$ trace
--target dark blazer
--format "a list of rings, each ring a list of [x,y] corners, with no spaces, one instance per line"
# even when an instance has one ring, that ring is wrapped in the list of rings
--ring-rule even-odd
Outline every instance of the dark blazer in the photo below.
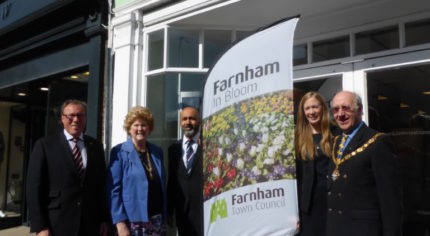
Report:
[[[176,222],[178,232],[180,236],[198,236],[203,235],[203,194],[202,163],[202,150],[201,145],[199,145],[194,157],[191,171],[188,175],[182,157],[183,152],[182,147],[182,139],[169,147],[168,152],[169,163],[168,174],[167,192],[168,206],[168,214],[171,218],[175,210]]]
[[[340,176],[337,180],[333,180],[331,176],[335,166],[332,160],[328,168],[328,189],[327,204],[328,208],[327,223],[327,235],[334,236],[351,236],[358,235],[375,236],[379,235],[390,236],[399,236],[401,233],[400,203],[401,205],[397,158],[394,152],[394,148],[389,135],[381,135],[374,142],[363,148],[364,150],[347,160],[339,166]],[[343,154],[343,157],[363,146],[371,138],[376,134],[376,131],[363,125],[351,140]],[[337,152],[341,137],[338,139],[333,153]]]
[[[85,235],[90,236],[99,235],[100,225],[101,222],[107,222],[108,217],[105,196],[105,178],[106,170],[103,147],[100,142],[88,136],[84,136],[84,141],[87,152],[87,165],[85,173],[83,177],[79,177],[70,146],[63,132],[40,139],[36,142],[30,158],[27,177],[27,197],[31,232],[37,232],[41,230],[49,228],[54,236],[69,236]]]

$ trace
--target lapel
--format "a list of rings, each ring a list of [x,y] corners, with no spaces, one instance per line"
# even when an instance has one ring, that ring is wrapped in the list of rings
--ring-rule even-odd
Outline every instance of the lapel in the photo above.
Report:
[[[147,146],[149,149],[151,156],[151,158],[154,163],[156,167],[157,172],[159,175],[161,180],[161,173],[162,166],[161,159],[160,157],[161,155],[162,154],[158,153],[158,149],[152,144],[148,142],[147,141]]]
[[[132,164],[146,173],[140,159],[136,150],[132,142],[131,138],[129,138],[126,143],[122,146],[122,149],[128,153],[129,153],[128,156]],[[150,152],[151,158],[160,177],[161,179],[161,169],[163,168],[163,164],[161,161],[161,155],[156,147],[152,144],[148,142],[147,141],[147,146]]]
[[[83,136],[84,140],[84,144],[86,149],[87,155],[87,161],[86,172],[90,169],[91,169],[95,166],[94,159],[94,157],[99,153],[95,153],[96,151],[96,144],[90,139],[85,135]]]
[[[183,156],[186,150],[184,150],[182,146],[183,140],[184,139],[182,139],[178,141],[176,145],[177,145],[176,153],[178,153],[177,159],[178,163],[178,170],[184,171],[182,172],[189,177],[194,173],[196,168],[194,167],[200,168],[202,159],[202,148],[199,140],[198,145],[196,152],[193,157],[194,159],[192,163],[192,167],[190,173],[187,173],[187,171],[183,158]]]
[[[136,151],[132,142],[131,138],[128,138],[126,142],[122,147],[123,150],[128,153],[128,157],[130,162],[135,166],[136,166],[142,170],[140,171],[144,171],[143,167],[139,158],[137,151]]]
[[[184,156],[185,151],[182,146],[183,140],[184,139],[182,139],[178,141],[177,145],[177,149],[178,157],[177,156],[178,165],[179,169],[183,170],[187,175],[186,167],[183,158],[183,154]]]
[[[343,156],[344,156],[352,152],[362,145],[363,143],[367,141],[365,135],[365,131],[367,126],[364,123],[350,141],[348,145],[344,151],[342,155]]]
[[[202,149],[200,143],[199,143],[196,151],[193,158],[194,158],[192,162],[192,167],[190,173],[188,173],[188,176],[190,176],[194,173],[196,168],[200,168],[201,167],[202,155]],[[183,161],[182,162],[183,164]]]

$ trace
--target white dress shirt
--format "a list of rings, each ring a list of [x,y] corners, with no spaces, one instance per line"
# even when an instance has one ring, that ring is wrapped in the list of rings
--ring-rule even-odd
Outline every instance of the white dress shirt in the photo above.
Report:
[[[81,153],[81,155],[83,163],[83,167],[86,168],[87,164],[87,153],[86,148],[84,144],[83,134],[81,134],[78,139],[78,140],[77,144]],[[73,153],[73,149],[75,145],[75,142],[72,140],[73,138],[72,134],[71,136],[64,128],[64,134],[67,140],[72,151]]]
[[[187,146],[187,142],[189,139],[188,137],[184,136],[183,135],[182,144],[182,157],[184,164],[185,167],[187,167],[187,159],[186,154]],[[194,142],[192,145],[193,152],[192,157],[195,154],[198,147],[199,135],[200,137],[199,133],[192,138]]]

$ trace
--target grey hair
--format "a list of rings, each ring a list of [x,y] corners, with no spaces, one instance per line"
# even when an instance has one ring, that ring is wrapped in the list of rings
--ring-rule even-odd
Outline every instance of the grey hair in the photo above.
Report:
[[[353,101],[354,103],[355,109],[357,109],[363,107],[362,100],[361,96],[358,93],[350,91],[345,90],[341,90],[336,93],[334,97],[340,93],[343,92],[349,93],[353,95],[354,95]],[[333,107],[333,99],[331,99],[330,102],[330,107]]]
[[[69,99],[65,101],[62,104],[60,109],[61,113],[60,115],[63,114],[65,107],[69,105],[69,104],[73,104],[80,105],[84,110],[86,114],[87,108],[87,104],[84,102],[80,100],[74,99]]]

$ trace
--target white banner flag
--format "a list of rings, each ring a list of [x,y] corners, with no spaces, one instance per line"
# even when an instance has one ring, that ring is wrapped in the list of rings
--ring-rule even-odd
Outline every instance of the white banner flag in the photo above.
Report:
[[[209,73],[204,89],[203,106],[203,143],[204,153],[203,157],[204,193],[204,236],[224,235],[293,235],[297,231],[298,211],[294,154],[294,114],[292,71],[292,51],[294,30],[299,18],[294,18],[287,21],[283,21],[252,35],[237,43],[222,55]]]

